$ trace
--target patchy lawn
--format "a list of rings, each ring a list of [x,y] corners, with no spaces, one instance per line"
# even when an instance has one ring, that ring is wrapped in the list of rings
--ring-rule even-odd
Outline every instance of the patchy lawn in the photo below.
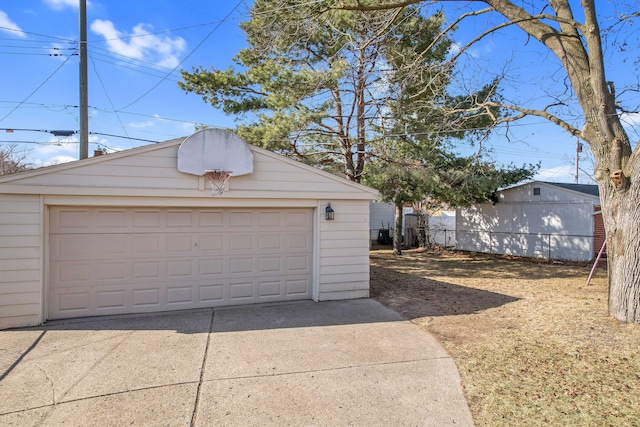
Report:
[[[569,265],[513,259],[483,254],[407,251],[399,258],[387,250],[373,250],[371,254],[371,296],[415,322],[438,338],[457,363],[472,413],[477,426],[529,425],[640,426],[640,325],[620,323],[607,316],[607,287],[606,270],[599,268],[589,287],[585,285],[590,269],[588,265]]]

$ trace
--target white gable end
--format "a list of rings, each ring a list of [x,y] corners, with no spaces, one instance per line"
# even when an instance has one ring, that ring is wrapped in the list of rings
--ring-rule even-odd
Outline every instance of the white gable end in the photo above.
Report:
[[[0,192],[26,194],[121,195],[126,196],[143,195],[181,197],[210,197],[209,184],[204,178],[177,171],[177,152],[182,139],[153,145],[51,167],[34,170],[0,178]],[[235,198],[239,197],[262,198],[266,197],[307,198],[311,193],[334,198],[351,198],[371,200],[377,196],[377,191],[257,147],[251,147],[255,159],[253,173],[231,178],[224,197]]]

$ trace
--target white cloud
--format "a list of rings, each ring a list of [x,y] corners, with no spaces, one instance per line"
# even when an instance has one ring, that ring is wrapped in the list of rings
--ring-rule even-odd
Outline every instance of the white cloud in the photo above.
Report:
[[[129,125],[131,128],[135,128],[140,129],[154,126],[154,124],[152,121],[148,120],[149,121],[141,122],[137,122],[129,123]]]
[[[635,127],[640,126],[640,113],[625,113],[621,114],[620,119],[622,123],[625,127]]]
[[[458,42],[453,42],[450,47],[448,53],[450,58],[451,57],[458,55],[463,50],[461,49],[465,49],[465,53],[471,57],[476,59],[480,57],[480,55],[475,49],[465,46]]]
[[[152,62],[159,66],[170,68],[176,67],[179,63],[179,55],[186,47],[186,43],[184,39],[180,37],[173,38],[166,36],[161,37],[150,33],[151,26],[142,23],[135,26],[130,34],[117,30],[111,21],[98,19],[93,21],[90,27],[91,31],[104,37],[108,47],[109,51],[132,58]]]
[[[70,7],[76,9],[79,7],[79,1],[77,0],[44,0],[44,3],[48,5],[53,9],[58,10],[60,10],[66,7]],[[87,7],[89,3],[87,0]]]
[[[553,166],[553,167],[542,169],[538,172],[534,178],[539,181],[559,182],[572,183],[576,182],[576,165],[574,164],[565,163],[564,165]],[[596,183],[590,175],[588,170],[591,168],[580,163],[580,170],[578,173],[578,179],[581,184],[594,184]]]
[[[113,153],[128,150],[126,149],[131,149],[131,147],[127,148],[125,148],[118,146],[114,146],[110,145],[109,147],[105,147],[107,153]]]
[[[9,33],[13,35],[17,35],[19,37],[26,37],[26,35],[15,22],[12,21],[4,11],[0,10],[0,27],[4,27],[0,29],[0,30]]]
[[[51,138],[50,143],[36,146],[29,154],[29,162],[38,167],[48,166],[72,161],[78,159],[78,151],[79,149],[76,137],[72,137],[64,142],[59,142],[55,139]]]
[[[450,47],[449,49],[449,53],[452,57],[453,56],[459,53],[462,47],[462,45],[458,42],[453,42]]]
[[[74,161],[79,159],[79,139],[77,135],[73,135],[62,139],[53,137],[29,150],[27,161],[37,167],[49,166]],[[89,157],[93,157],[95,148],[105,148],[108,153],[111,153],[124,150],[123,148],[113,145],[108,139],[98,135],[89,135]]]
[[[542,181],[556,182],[569,183],[573,183],[575,180],[575,165],[563,164],[565,165],[561,165],[552,167],[539,170],[534,179]]]
[[[38,166],[50,166],[59,164],[66,163],[78,160],[78,159],[79,158],[71,156],[59,155],[58,156],[54,156],[50,157],[40,165]]]
[[[188,132],[190,133],[194,133],[196,128],[196,126],[200,125],[199,123],[189,122],[183,122],[181,126],[183,130]]]
[[[49,143],[45,145],[39,145],[33,150],[33,154],[46,156],[48,155],[65,153],[63,154],[77,154],[78,150],[78,144],[76,138],[68,138],[74,141],[67,141],[58,143],[54,140]]]

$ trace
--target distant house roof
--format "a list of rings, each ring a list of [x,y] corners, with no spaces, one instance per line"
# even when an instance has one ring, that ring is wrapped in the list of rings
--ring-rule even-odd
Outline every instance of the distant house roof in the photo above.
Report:
[[[586,194],[594,196],[599,197],[599,189],[597,185],[582,184],[560,183],[553,182],[539,181],[549,185],[551,185],[569,190],[575,191]]]

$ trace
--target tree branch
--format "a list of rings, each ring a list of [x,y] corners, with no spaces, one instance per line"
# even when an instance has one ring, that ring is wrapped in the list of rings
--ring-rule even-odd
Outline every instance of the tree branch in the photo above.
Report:
[[[520,113],[513,116],[498,118],[494,120],[494,125],[513,122],[528,116],[535,116],[543,118],[559,126],[574,136],[582,138],[582,131],[556,116],[546,111],[546,108],[552,107],[552,105],[548,106],[543,110],[529,109],[507,104],[500,103],[498,102],[488,101],[478,105],[474,110],[479,111],[485,110],[491,115],[489,107],[494,107],[508,109]]]
[[[581,24],[574,20],[568,19],[563,19],[559,17],[545,14],[538,15],[529,15],[529,17],[518,20],[514,20],[508,21],[487,30],[482,33],[461,48],[459,50],[450,60],[452,63],[474,44],[478,42],[488,35],[504,28],[528,21],[537,21],[541,19],[547,19],[570,25],[577,30],[577,29],[581,28]],[[572,37],[576,37],[577,31],[576,33],[558,32],[551,27],[548,27],[549,31],[555,32],[559,35],[563,35]],[[496,10],[492,8],[482,9],[483,12]],[[453,27],[446,28],[443,32],[450,31]],[[469,14],[468,16],[473,16],[473,14]]]
[[[339,6],[333,6],[328,8],[328,10],[338,10],[361,11],[377,11],[401,8],[416,4],[422,3],[426,0],[408,0],[400,2],[384,4],[369,6],[362,5],[357,2],[358,4],[351,6],[352,5],[343,4]],[[476,0],[470,0],[473,1],[478,1]]]
[[[411,66],[413,67],[417,66],[418,61],[422,59],[427,52],[428,52],[435,46],[464,19],[472,16],[476,16],[493,11],[493,8],[486,8],[473,12],[469,12],[464,14],[459,17],[436,36],[432,42],[416,59]]]

